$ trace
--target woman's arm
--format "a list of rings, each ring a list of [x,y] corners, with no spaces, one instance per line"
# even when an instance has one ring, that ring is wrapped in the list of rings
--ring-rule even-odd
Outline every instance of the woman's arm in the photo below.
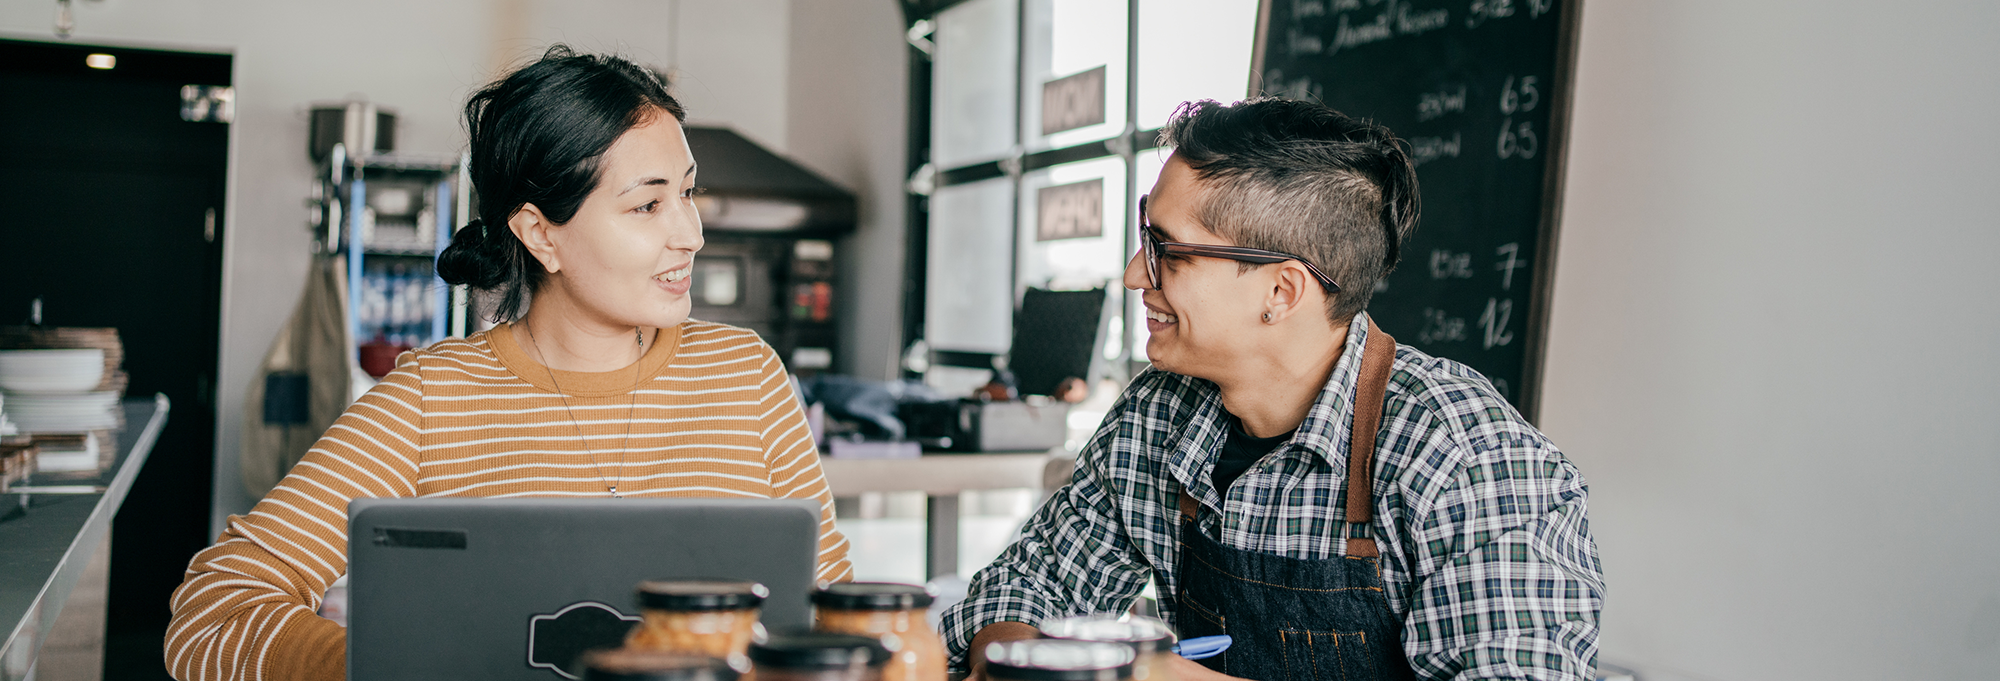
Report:
[[[819,458],[797,396],[783,365],[771,349],[760,344],[762,363],[759,406],[761,434],[774,498],[812,499],[821,505],[819,548],[815,581],[844,581],[852,579],[852,567],[848,559],[849,542],[836,530],[833,499],[819,463]]]
[[[216,544],[193,557],[183,584],[171,599],[173,618],[166,638],[166,664],[173,677],[184,681],[248,678],[308,679],[338,681],[345,680],[345,629],[315,614],[326,587],[346,571],[347,504],[354,498],[413,496],[422,417],[418,367],[413,353],[401,356],[396,370],[342,414],[302,460],[248,515],[232,516]]]

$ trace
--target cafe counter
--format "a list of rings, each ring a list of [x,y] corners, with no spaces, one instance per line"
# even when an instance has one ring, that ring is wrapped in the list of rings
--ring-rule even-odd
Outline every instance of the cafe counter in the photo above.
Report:
[[[116,433],[115,455],[110,465],[95,477],[54,479],[37,478],[0,496],[0,636],[0,681],[30,679],[45,651],[43,646],[63,615],[88,567],[96,560],[101,570],[103,556],[96,555],[107,545],[111,524],[165,424],[169,410],[167,397],[157,394],[151,398],[125,400],[121,405],[125,427]],[[102,629],[101,592],[91,600],[100,613],[71,613],[71,617],[89,617]],[[78,598],[78,610],[84,609],[83,598]]]

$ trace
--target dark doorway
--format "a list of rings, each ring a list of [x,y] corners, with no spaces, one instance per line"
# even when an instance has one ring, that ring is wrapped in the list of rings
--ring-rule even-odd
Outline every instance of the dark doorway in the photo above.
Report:
[[[173,404],[167,424],[113,525],[105,679],[165,679],[162,637],[169,619],[168,600],[192,555],[208,544],[214,426],[228,125],[212,122],[188,122],[180,116],[183,85],[231,85],[232,57],[220,55],[0,40],[0,91],[9,103],[0,109],[0,231],[0,324],[16,324],[27,316],[31,298],[44,299],[44,323],[60,326],[111,326],[121,330],[130,397],[165,393]],[[114,56],[112,69],[92,68],[85,59],[94,53]]]

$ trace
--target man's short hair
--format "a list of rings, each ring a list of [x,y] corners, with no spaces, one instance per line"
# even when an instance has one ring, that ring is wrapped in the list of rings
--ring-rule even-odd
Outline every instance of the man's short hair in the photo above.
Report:
[[[1401,245],[1418,223],[1418,186],[1406,145],[1385,127],[1347,116],[1320,103],[1264,96],[1225,106],[1210,99],[1182,104],[1160,132],[1159,141],[1192,168],[1204,190],[1194,213],[1203,228],[1240,246],[1278,251],[1306,258],[1340,285],[1341,291],[1328,299],[1328,318],[1340,324],[1365,308],[1377,283],[1391,271],[1399,258]],[[1244,263],[1244,272],[1260,266]]]

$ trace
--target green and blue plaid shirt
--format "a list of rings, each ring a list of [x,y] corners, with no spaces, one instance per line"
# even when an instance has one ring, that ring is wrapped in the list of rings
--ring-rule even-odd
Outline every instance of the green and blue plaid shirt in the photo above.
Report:
[[[968,598],[944,612],[941,628],[956,669],[965,667],[970,640],[984,626],[1001,621],[1036,623],[1051,617],[1123,612],[1152,579],[1166,620],[1175,621],[1179,550],[1178,494],[1183,490],[1213,512],[1201,514],[1202,531],[1229,547],[1300,559],[1326,559],[1345,555],[1347,538],[1375,537],[1390,607],[1404,621],[1403,646],[1419,679],[1587,679],[1595,662],[1604,579],[1586,518],[1587,488],[1579,471],[1478,374],[1466,366],[1398,346],[1375,455],[1374,521],[1353,526],[1343,520],[1352,402],[1367,330],[1366,316],[1356,315],[1329,380],[1291,440],[1263,458],[1227,490],[1216,490],[1209,477],[1230,427],[1215,384],[1150,368],[1134,379],[1079,455],[1072,483],[1057,491],[1027,522],[1018,541],[973,578]]]

